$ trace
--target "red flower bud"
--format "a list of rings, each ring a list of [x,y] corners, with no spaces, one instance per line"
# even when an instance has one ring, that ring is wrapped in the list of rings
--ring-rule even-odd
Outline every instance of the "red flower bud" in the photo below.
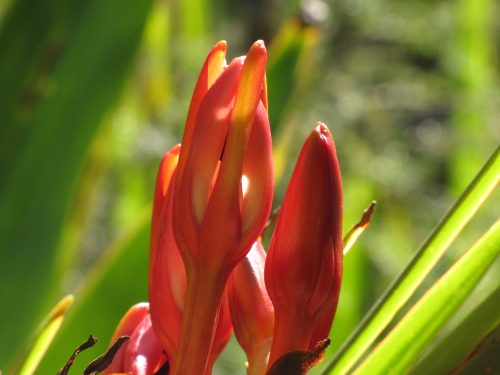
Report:
[[[267,219],[271,205],[273,184],[271,139],[266,107],[262,100],[265,78],[266,51],[262,42],[255,42],[246,57],[235,58],[228,66],[211,67],[221,63],[220,52],[225,50],[225,44],[221,42],[210,53],[200,75],[190,109],[180,155],[174,210],[176,214],[175,232],[183,257],[199,263],[199,258],[206,258],[213,262],[236,264],[246,253],[259,234]],[[246,193],[242,196],[242,176],[249,182]],[[211,76],[210,71],[220,72],[218,77]],[[206,89],[207,82],[214,82]]]
[[[186,292],[186,276],[184,264],[175,241],[172,224],[173,218],[173,203],[174,183],[180,146],[176,146],[165,154],[160,164],[157,179],[152,221],[149,274],[149,295],[152,325],[155,333],[167,353],[171,368],[175,360],[175,353],[179,343]],[[214,340],[214,350],[210,362],[210,367],[227,343],[232,332],[232,326],[230,320],[227,306],[225,306],[218,322],[216,334]]]
[[[342,207],[343,203],[340,172],[333,140],[326,126],[320,123],[310,135],[304,144],[287,190],[272,239],[266,262],[265,275],[266,286],[275,309],[275,327],[269,365],[289,351],[312,349],[318,341],[328,336],[338,300],[342,271]]]
[[[271,346],[274,322],[274,308],[265,288],[264,275],[264,270],[266,255],[260,241],[256,241],[244,259],[234,269],[229,279],[228,284],[230,311],[235,334],[240,345],[246,353],[248,361],[248,374],[263,374],[267,366],[267,361]]]
[[[161,161],[157,177],[151,232],[149,272],[149,299],[151,307],[151,317],[155,333],[165,349],[170,359],[174,358],[175,350],[179,340],[182,321],[182,312],[184,303],[186,282],[184,266],[176,245],[172,228],[172,198],[173,189],[171,184],[176,171],[180,146],[177,145],[164,155]]]
[[[131,373],[135,375],[151,375],[165,362],[165,358],[162,353],[163,349],[153,332],[151,325],[151,320],[148,311],[149,306],[146,302],[135,305],[130,308],[120,322],[110,343],[114,343],[118,337],[126,335],[131,337],[118,351],[114,357],[112,362],[105,372],[106,374],[123,373]]]
[[[236,58],[225,67],[224,58],[226,46],[222,41],[213,48],[204,65],[196,86],[187,120],[179,161],[173,205],[175,238],[186,267],[187,293],[182,337],[173,374],[185,375],[205,373],[214,335],[214,328],[227,278],[234,267],[246,254],[261,232],[271,208],[273,183],[271,138],[265,99],[265,67],[268,53],[260,40],[251,47],[246,57]],[[242,181],[246,181],[246,191],[242,191]]]

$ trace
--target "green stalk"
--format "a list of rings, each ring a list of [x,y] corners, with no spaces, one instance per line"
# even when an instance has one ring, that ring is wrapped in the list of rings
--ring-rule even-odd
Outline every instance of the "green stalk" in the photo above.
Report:
[[[373,343],[411,296],[461,231],[482,205],[498,184],[500,177],[500,146],[495,151],[476,177],[451,209],[426,240],[409,264],[368,313],[356,330],[340,349],[337,354],[324,370],[322,374],[345,374],[350,370]]]

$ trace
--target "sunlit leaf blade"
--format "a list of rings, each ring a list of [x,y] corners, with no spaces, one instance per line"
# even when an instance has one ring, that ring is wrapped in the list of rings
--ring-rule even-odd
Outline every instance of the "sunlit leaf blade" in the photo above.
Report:
[[[387,326],[429,273],[451,244],[497,186],[500,178],[500,148],[497,148],[480,172],[448,213],[434,230],[402,273],[373,307],[352,336],[346,341],[325,371],[331,374],[339,374],[347,372],[373,343],[379,335]]]
[[[22,364],[21,368],[18,372],[14,370],[15,373],[19,373],[19,375],[29,375],[33,374],[58,331],[64,319],[65,314],[72,304],[74,299],[72,295],[68,295],[59,302],[48,315],[42,324],[36,337],[33,342],[28,354]]]
[[[68,358],[73,348],[80,343],[82,338],[92,333],[99,339],[94,351],[81,353],[77,362],[72,366],[72,373],[82,373],[85,366],[95,358],[95,353],[105,352],[114,331],[124,313],[135,303],[147,300],[147,282],[149,235],[150,207],[138,217],[136,225],[128,230],[126,234],[111,248],[106,252],[102,259],[98,262],[85,282],[83,290],[77,294],[75,303],[63,326],[40,365],[37,374],[48,374],[53,373],[61,366],[61,358]]]
[[[439,341],[435,347],[421,359],[419,363],[411,370],[411,374],[417,375],[420,374],[437,375],[447,373],[451,370],[459,366],[462,361],[466,358],[481,341],[485,337],[500,324],[500,285],[489,295],[450,332],[443,338]]]
[[[355,371],[355,374],[369,374],[406,373],[422,352],[452,315],[462,304],[500,253],[500,220],[498,220],[423,296],[360,365]]]
[[[20,0],[15,3],[0,35],[1,47],[0,72],[10,77],[1,83],[2,97],[8,97],[6,113],[1,115],[0,162],[1,179],[0,190],[0,318],[2,325],[0,340],[0,364],[6,364],[31,335],[44,312],[54,301],[53,286],[63,274],[60,259],[67,258],[56,251],[69,205],[83,161],[103,115],[119,94],[141,36],[142,28],[152,1],[93,0],[85,1]]]

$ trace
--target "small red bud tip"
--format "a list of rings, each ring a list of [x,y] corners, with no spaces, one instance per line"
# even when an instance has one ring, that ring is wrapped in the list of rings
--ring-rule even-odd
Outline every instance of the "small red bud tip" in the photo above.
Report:
[[[258,40],[254,42],[253,46],[255,46],[261,48],[265,50],[265,44],[263,40]]]
[[[122,345],[103,374],[127,373],[129,372],[138,375],[147,375],[151,374],[163,364],[166,360],[163,355],[163,349],[153,332],[150,317],[148,313],[149,303],[141,303],[133,306],[129,309],[120,322],[110,342],[110,347],[120,336],[130,336],[130,339]]]

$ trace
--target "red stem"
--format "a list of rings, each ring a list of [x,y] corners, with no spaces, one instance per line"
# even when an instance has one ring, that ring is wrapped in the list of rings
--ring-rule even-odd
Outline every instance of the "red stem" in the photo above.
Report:
[[[205,272],[188,272],[187,279],[187,291],[183,316],[183,320],[182,329],[179,346],[174,360],[173,375],[203,375],[211,373],[211,369],[207,368],[207,365],[214,337],[216,323],[221,303],[225,283],[220,281],[220,277],[211,275]]]

